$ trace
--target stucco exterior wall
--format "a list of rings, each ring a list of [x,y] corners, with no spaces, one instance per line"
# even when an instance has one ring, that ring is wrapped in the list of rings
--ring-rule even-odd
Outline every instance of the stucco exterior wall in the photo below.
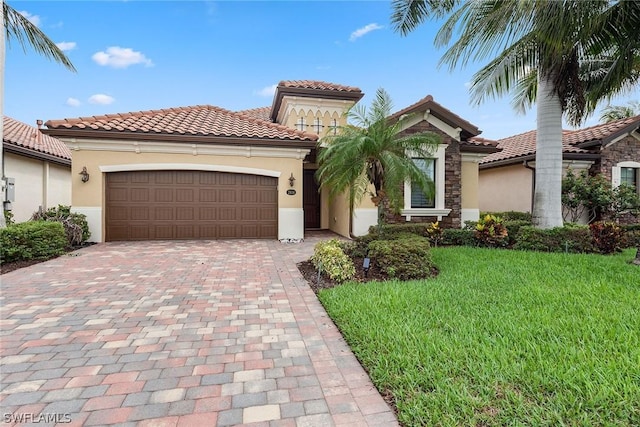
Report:
[[[40,160],[5,152],[4,156],[5,170],[5,175],[15,179],[15,201],[11,202],[14,222],[23,222],[29,220],[34,212],[41,207],[45,209],[59,205],[71,205],[71,172],[70,168]]]
[[[303,226],[302,194],[303,154],[296,158],[255,156],[220,155],[150,152],[143,153],[81,149],[73,152],[73,165],[71,173],[73,180],[73,193],[72,202],[75,211],[87,215],[92,235],[92,241],[102,241],[104,234],[105,174],[111,171],[126,168],[133,170],[165,169],[170,170],[191,169],[228,171],[232,173],[252,173],[278,177],[279,239],[302,238],[304,233]],[[288,179],[292,174],[296,178],[294,188],[296,195],[288,195],[287,190],[291,189]],[[82,182],[79,174],[83,167],[87,167],[90,177],[88,182]]]
[[[533,171],[526,168],[521,164],[510,165],[488,169],[480,169],[479,174],[478,197],[479,207],[481,211],[497,212],[512,211],[531,212],[532,191],[533,179]]]
[[[350,228],[349,205],[348,196],[344,195],[339,195],[330,200],[329,207],[329,229],[338,234],[346,237],[350,237]]]

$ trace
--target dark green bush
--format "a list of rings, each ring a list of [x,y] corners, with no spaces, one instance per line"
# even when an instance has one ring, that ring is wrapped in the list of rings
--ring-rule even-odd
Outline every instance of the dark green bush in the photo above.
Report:
[[[569,225],[564,227],[558,227],[551,229],[539,229],[532,226],[521,226],[517,235],[514,249],[554,252],[587,253],[595,252],[592,240],[591,232],[587,226],[581,226]]]
[[[384,224],[381,230],[381,234],[383,238],[389,238],[389,236],[393,236],[399,233],[408,233],[415,234],[421,236],[426,236],[430,223],[409,223],[393,224]],[[372,226],[369,230],[369,234],[378,234],[378,226]]]
[[[621,247],[623,246],[624,232],[619,226],[611,222],[596,222],[589,225],[592,236],[594,245],[601,254],[610,254],[621,251]]]
[[[516,237],[521,227],[526,226],[532,226],[531,221],[523,220],[506,220],[502,223],[507,230],[508,234],[509,245],[513,245],[515,243]]]
[[[630,230],[632,231],[627,231],[624,233],[624,237],[621,246],[622,248],[639,247],[640,245],[640,230]]]
[[[477,246],[477,244],[473,230],[463,229],[444,229],[442,235],[442,244],[446,245],[463,246]]]
[[[402,280],[407,280],[427,278],[431,276],[435,267],[431,258],[429,241],[426,237],[415,236],[410,238],[405,238],[394,240],[378,240],[372,241],[369,245],[369,256],[374,263],[386,274],[391,278],[396,278]]]
[[[50,208],[45,211],[38,211],[33,214],[31,220],[34,221],[53,221],[60,222],[63,226],[70,246],[77,246],[87,241],[90,236],[89,226],[85,215],[71,212],[70,210],[70,206],[58,205],[58,207]]]
[[[41,221],[32,221],[23,223],[14,224],[0,230],[0,257],[3,262],[7,262],[19,260],[45,259],[60,255],[64,253],[68,243],[63,226],[59,222]]]

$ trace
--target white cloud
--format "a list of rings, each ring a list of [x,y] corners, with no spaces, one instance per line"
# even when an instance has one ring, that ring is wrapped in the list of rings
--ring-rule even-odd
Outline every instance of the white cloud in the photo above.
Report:
[[[361,37],[372,31],[377,30],[383,29],[384,27],[379,25],[376,23],[372,23],[358,29],[351,33],[349,40],[352,41],[352,42]]]
[[[255,92],[255,94],[265,97],[272,97],[275,93],[277,85],[278,84],[272,84],[274,85],[267,86],[258,91]]]
[[[91,96],[88,100],[89,103],[94,104],[107,105],[112,103],[116,100],[114,98],[108,95],[102,94],[96,94]]]
[[[109,66],[115,68],[125,68],[135,64],[143,64],[146,66],[154,66],[151,60],[145,57],[145,55],[140,52],[135,51],[130,48],[122,48],[118,46],[107,47],[106,52],[101,51],[94,54],[91,58],[98,64],[104,66]]]
[[[70,51],[76,48],[77,45],[76,42],[59,42],[61,43],[56,43],[56,45],[60,50],[65,51]]]
[[[81,105],[81,103],[78,99],[71,97],[70,97],[66,100],[65,104],[72,107],[76,107]]]
[[[20,11],[18,12],[33,24],[39,27],[41,23],[41,19],[39,15],[33,15],[27,11]]]

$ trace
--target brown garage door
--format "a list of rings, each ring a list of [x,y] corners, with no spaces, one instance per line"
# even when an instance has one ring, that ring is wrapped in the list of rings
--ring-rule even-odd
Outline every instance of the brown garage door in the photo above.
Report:
[[[106,241],[141,240],[249,238],[277,238],[277,178],[253,175],[200,171],[136,171],[108,173],[106,177]]]

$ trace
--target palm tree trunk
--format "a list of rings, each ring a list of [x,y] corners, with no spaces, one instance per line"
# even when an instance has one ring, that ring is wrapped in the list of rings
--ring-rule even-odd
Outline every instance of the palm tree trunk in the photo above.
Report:
[[[544,229],[563,226],[561,199],[562,161],[562,106],[558,95],[554,89],[552,76],[541,72],[538,82],[537,111],[536,170],[534,195],[533,222],[534,226]]]

